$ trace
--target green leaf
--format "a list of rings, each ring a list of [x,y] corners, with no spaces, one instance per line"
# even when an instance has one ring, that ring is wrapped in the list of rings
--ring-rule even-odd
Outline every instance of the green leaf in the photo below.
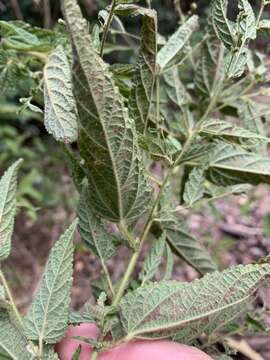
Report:
[[[32,340],[39,340],[39,342],[45,342],[48,344],[54,344],[62,338],[65,332],[68,322],[69,313],[68,309],[70,301],[70,294],[72,283],[73,257],[74,247],[72,239],[77,225],[76,219],[55,244],[50,254],[39,288],[24,320],[25,332],[28,338]]]
[[[2,310],[0,312],[0,349],[2,349],[8,354],[10,359],[17,360],[30,360],[34,358],[33,354],[28,351],[31,349],[30,345],[27,340],[23,334],[11,320],[7,312]]]
[[[203,334],[208,342],[210,344],[216,343],[221,336],[231,335],[229,330],[231,325],[248,311],[250,306],[253,301],[253,297],[247,299],[247,301],[240,302],[237,306],[237,304],[226,311],[219,312],[212,318],[211,322],[204,323],[203,321],[199,324],[195,322],[194,326],[190,325],[183,329],[177,334],[173,337],[173,341],[182,342],[190,345]]]
[[[256,132],[251,131],[241,127],[236,126],[232,124],[227,121],[216,119],[210,119],[205,122],[200,131],[201,134],[225,139],[229,140],[233,140],[245,142],[253,142],[264,141],[269,142],[268,138],[265,137]]]
[[[160,237],[158,240],[154,241],[154,242],[143,264],[139,277],[142,283],[143,284],[153,278],[156,272],[162,261],[163,253],[164,253],[165,245],[166,233],[164,232]]]
[[[96,312],[95,308],[97,308],[89,301],[87,301],[78,312],[70,312],[69,316],[69,320],[68,323],[74,325],[79,325],[82,323],[95,323],[96,319],[95,314],[96,316]],[[99,295],[95,297],[98,298],[100,294]]]
[[[165,221],[161,223],[162,228],[166,231],[167,237],[167,241],[171,248],[174,253],[180,257],[199,272],[201,274],[205,274],[209,272],[216,270],[216,266],[208,253],[204,248],[188,231],[184,225],[180,220],[176,219],[173,221]]]
[[[239,4],[238,7],[240,11],[237,17],[237,38],[238,36],[237,46],[232,51],[228,53],[225,59],[225,72],[229,78],[240,77],[243,73],[246,67],[248,59],[248,47],[249,40],[256,38],[256,20],[255,15],[251,6],[247,0],[239,0]]]
[[[187,181],[185,184],[183,198],[187,206],[192,206],[203,197],[203,193],[204,191],[203,186],[205,179],[205,168],[203,167],[194,167],[190,173]]]
[[[174,281],[165,281],[144,286],[124,296],[120,303],[120,310],[122,323],[128,339],[139,338],[165,338],[173,335],[177,333],[182,329],[186,329],[190,326],[194,329],[201,326],[202,322],[206,325],[214,321],[217,326],[218,315],[230,311],[233,307],[245,304],[248,300],[253,298],[253,294],[261,284],[270,275],[270,264],[254,264],[245,266],[241,265],[221,272],[215,272],[191,283],[181,283]]]
[[[256,18],[253,10],[248,0],[239,0],[239,4],[238,6],[240,11],[238,15],[237,21],[239,25],[239,28],[242,34],[241,40],[244,42],[249,39],[255,39],[257,34],[256,27]]]
[[[44,347],[44,351],[43,355],[44,359],[49,360],[59,360],[58,354],[55,351],[54,346],[48,345]]]
[[[0,261],[4,260],[9,256],[11,248],[11,238],[13,231],[14,223],[14,219],[16,212],[16,200],[17,180],[17,176],[18,170],[22,162],[22,159],[20,159],[11,166],[4,174],[0,180]]]
[[[244,46],[245,47],[240,47],[239,49],[229,52],[226,56],[224,60],[225,72],[229,79],[230,78],[236,78],[241,76],[245,70],[248,58],[248,48]]]
[[[218,142],[210,160],[207,176],[211,182],[217,185],[227,186],[236,184],[247,183],[255,185],[262,183],[270,183],[270,160],[254,153],[249,152],[238,146],[222,142]]]
[[[179,71],[177,67],[173,67],[164,72],[163,75],[164,85],[165,91],[170,101],[172,101],[174,105],[175,105],[181,109],[183,106],[188,104],[191,100],[191,98],[186,89],[180,78],[180,76]]]
[[[113,236],[106,231],[105,225],[102,221],[94,212],[92,206],[92,202],[90,194],[89,195],[90,190],[86,184],[83,188],[80,199],[80,202],[78,210],[79,224],[79,230],[82,237],[84,241],[94,254],[99,257],[101,261],[105,261],[109,259],[115,255],[115,248],[113,242]]]
[[[270,20],[268,19],[263,19],[262,21],[261,19],[258,25],[258,31],[260,31],[265,32],[268,36],[270,33]]]
[[[170,164],[177,155],[181,149],[181,144],[176,139],[168,137],[166,138],[160,138],[156,132],[156,131],[151,132],[151,130],[145,135],[141,135],[139,138],[139,144],[141,148],[150,154],[153,159],[158,160],[166,160]]]
[[[28,51],[30,50],[34,50],[35,48],[40,46],[40,42],[37,36],[28,32],[24,28],[13,22],[0,21],[0,34],[3,39],[3,42],[6,47],[19,50],[24,50]]]
[[[235,47],[236,39],[235,40],[234,28],[233,24],[228,20],[227,16],[228,0],[212,0],[211,7],[211,16],[212,24],[216,34],[218,37],[229,50]]]
[[[246,129],[255,133],[259,134],[263,136],[264,134],[264,128],[262,122],[262,114],[260,111],[260,107],[253,101],[249,100],[247,101],[241,100],[236,103],[237,111],[242,123],[242,126]]]
[[[67,23],[70,30],[79,63],[77,63],[73,71],[81,131],[79,139],[79,146],[81,155],[85,161],[88,179],[91,190],[92,205],[101,216],[115,222],[126,220],[130,222],[135,220],[148,209],[152,192],[148,184],[148,180],[143,171],[138,147],[134,121],[130,118],[124,103],[124,99],[115,84],[107,65],[97,54],[93,46],[86,22],[82,17],[79,6],[73,0],[64,0],[64,11]]]
[[[221,87],[224,77],[223,53],[224,49],[223,44],[217,39],[215,37],[211,36],[206,42],[203,46],[201,52],[200,59],[198,63],[195,75],[195,85],[197,89],[201,95],[209,97],[215,93]]]
[[[80,358],[80,356],[82,348],[80,344],[77,349],[73,355],[72,358],[72,360],[79,360]]]
[[[34,27],[29,24],[22,21],[17,20],[15,21],[0,21],[0,34],[4,48],[13,49],[20,51],[28,51],[47,52],[55,48],[59,44],[68,45],[68,40],[66,34],[63,32],[58,32],[47,29],[40,28],[38,27]]]
[[[133,81],[133,87],[130,98],[129,105],[131,116],[135,119],[136,127],[139,132],[143,132],[146,126],[152,100],[154,85],[156,69],[157,38],[157,20],[156,11],[148,9],[143,16],[142,22],[141,39],[141,48],[136,63]]]
[[[78,136],[77,113],[75,101],[72,89],[72,76],[69,62],[64,50],[63,46],[59,45],[51,54],[44,69],[44,98],[45,102],[44,119],[44,123],[47,130],[58,141],[69,143],[76,141]]]
[[[166,67],[174,65],[177,61],[180,53],[188,42],[193,33],[198,29],[198,15],[193,15],[182,25],[178,29],[169,39],[167,43],[160,50],[157,55],[157,63],[160,69],[159,71],[162,72]]]

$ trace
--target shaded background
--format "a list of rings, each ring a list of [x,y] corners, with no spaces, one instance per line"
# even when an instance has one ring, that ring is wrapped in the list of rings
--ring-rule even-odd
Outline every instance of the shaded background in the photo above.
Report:
[[[0,173],[19,157],[23,157],[25,161],[22,168],[19,189],[19,213],[17,218],[12,255],[4,264],[4,269],[7,274],[21,311],[25,311],[31,299],[32,294],[43,270],[49,250],[56,239],[74,215],[77,199],[77,195],[71,181],[66,168],[63,164],[63,156],[60,148],[47,133],[44,128],[41,115],[27,111],[17,114],[21,106],[19,99],[29,94],[27,85],[15,84],[14,89],[7,94],[5,90],[7,85],[1,66],[0,57]],[[242,263],[246,264],[270,253],[270,194],[268,186],[259,186],[247,195],[234,196],[211,203],[197,206],[191,215],[188,211],[183,213],[194,235],[207,246],[221,268]],[[0,0],[0,19],[11,20],[18,19],[27,21],[33,25],[49,28],[53,28],[61,16],[59,0]],[[77,247],[72,306],[77,309],[87,300],[93,291],[99,291],[98,276],[101,267],[96,260],[77,239]],[[154,0],[151,5],[158,11],[160,33],[166,37],[175,30],[180,19],[172,0]],[[91,25],[97,19],[98,11],[108,5],[108,1],[99,0],[80,0],[83,10]],[[252,347],[262,354],[264,359],[270,359],[270,339],[258,335],[248,338]],[[109,267],[115,279],[124,271],[129,254],[126,249],[120,249],[116,260],[109,263]],[[173,277],[180,280],[192,280],[198,275],[193,269],[177,259]],[[195,2],[202,22],[206,22],[209,1],[182,1],[183,13],[191,12]],[[129,51],[107,53],[106,60],[110,62],[120,61],[127,62],[134,62],[134,54]],[[264,304],[270,310],[270,290],[264,289],[257,300],[258,312]],[[134,34],[139,34],[139,20],[129,19],[125,23],[126,30]],[[253,47],[268,53],[269,43],[262,37]],[[229,15],[233,18],[236,13],[237,1],[230,1]],[[259,6],[260,1],[250,1],[255,8]],[[126,46],[126,39],[122,38],[120,42]],[[133,40],[135,48],[139,43]]]

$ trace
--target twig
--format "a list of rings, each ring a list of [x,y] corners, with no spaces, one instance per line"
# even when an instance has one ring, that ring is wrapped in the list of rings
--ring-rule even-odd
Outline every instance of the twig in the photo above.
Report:
[[[112,19],[113,19],[114,9],[116,4],[116,0],[112,0],[111,6],[110,8],[110,12],[108,18],[106,22],[104,31],[101,43],[100,54],[101,58],[102,57],[104,52],[104,48],[106,40],[111,23]]]
[[[229,346],[230,347],[236,350],[241,353],[247,357],[251,360],[263,360],[262,356],[258,354],[255,350],[253,350],[247,342],[248,341],[242,340],[238,341],[234,339],[230,338],[226,338],[226,340]]]
[[[9,301],[12,309],[20,325],[24,325],[23,324],[22,318],[18,310],[13,297],[10,289],[7,282],[4,274],[0,268],[0,279],[4,288]]]

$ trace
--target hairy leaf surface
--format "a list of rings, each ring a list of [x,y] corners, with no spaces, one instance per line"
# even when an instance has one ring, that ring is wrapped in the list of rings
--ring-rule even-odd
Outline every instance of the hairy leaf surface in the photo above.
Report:
[[[190,173],[187,181],[185,184],[183,198],[187,206],[192,206],[203,197],[203,184],[205,180],[205,171],[204,167],[194,167]]]
[[[142,269],[139,276],[142,283],[143,284],[153,278],[157,270],[161,263],[165,247],[165,245],[166,233],[164,232],[160,237],[159,239],[154,242],[143,264]]]
[[[143,132],[146,125],[152,100],[155,77],[156,69],[157,38],[157,21],[156,12],[153,10],[148,10],[143,14],[141,36],[141,48],[137,59],[133,81],[133,88],[131,94],[129,103],[130,113],[135,120],[137,131]]]
[[[157,63],[160,68],[160,73],[166,67],[174,65],[175,60],[177,60],[180,52],[185,46],[188,42],[191,36],[198,28],[198,15],[193,15],[181,26],[179,28],[169,39],[167,43],[161,48],[157,55]]]
[[[182,222],[177,219],[174,221],[168,222],[164,222],[161,224],[162,228],[166,231],[167,237],[167,241],[174,253],[183,259],[194,268],[201,274],[204,274],[216,270],[216,266],[212,260],[210,256],[206,250],[188,231]]]
[[[59,45],[51,54],[44,69],[44,88],[45,110],[44,123],[48,132],[53,135],[56,140],[66,143],[70,143],[76,141],[78,136],[77,111],[72,89],[72,77],[69,62],[64,50],[63,46]]]
[[[126,220],[133,221],[148,209],[151,193],[146,178],[142,170],[135,129],[134,121],[130,119],[128,112],[124,105],[124,100],[115,84],[108,67],[97,54],[93,46],[86,22],[82,17],[79,6],[73,0],[64,0],[64,11],[67,23],[71,33],[74,46],[78,61],[74,69],[74,79],[81,130],[79,141],[80,152],[85,161],[93,205],[101,216],[113,221]]]
[[[70,301],[70,294],[72,283],[73,259],[74,246],[72,241],[77,224],[77,219],[72,224],[59,239],[55,244],[50,254],[39,288],[24,320],[25,330],[27,337],[32,340],[37,340],[48,343],[54,344],[62,338],[65,332],[68,322],[69,313],[68,309]]]
[[[206,42],[203,46],[201,52],[201,56],[197,67],[194,81],[197,89],[203,96],[208,96],[212,95],[221,86],[224,75],[223,57],[224,48],[222,43],[212,35]]]
[[[215,272],[191,283],[181,283],[174,281],[165,281],[144,286],[124,296],[120,303],[121,317],[124,328],[128,338],[162,338],[174,335],[182,329],[186,329],[190,326],[194,327],[201,326],[202,322],[206,325],[212,322],[213,320],[217,322],[217,315],[229,311],[234,307],[247,302],[261,284],[270,275],[270,264],[259,264],[244,266],[241,265],[222,272]]]
[[[250,131],[244,128],[236,126],[232,124],[227,121],[216,119],[210,119],[203,125],[200,131],[201,134],[208,135],[225,139],[229,140],[244,141],[269,141],[267,138],[261,135],[256,132]]]
[[[8,354],[11,359],[16,360],[29,360],[34,359],[34,355],[29,352],[30,346],[26,338],[13,322],[11,320],[7,312],[2,310],[1,309],[0,316],[0,349],[2,349]]]
[[[93,253],[101,259],[101,261],[105,261],[114,256],[115,252],[115,248],[113,242],[113,236],[108,233],[105,228],[105,225],[100,218],[98,218],[94,212],[91,206],[91,197],[89,194],[90,189],[85,185],[81,194],[79,206],[78,210],[79,224],[79,230],[84,241],[89,247]]]
[[[208,178],[215,184],[225,186],[244,183],[256,185],[260,183],[269,183],[270,179],[270,160],[267,158],[247,151],[239,146],[233,145],[228,143],[218,142],[210,161],[207,173]]]
[[[228,0],[212,0],[211,7],[211,14],[212,24],[215,31],[218,37],[224,44],[229,50],[235,46],[235,41],[234,28],[232,23],[228,20],[227,15]]]
[[[16,201],[17,179],[17,175],[19,167],[23,160],[18,160],[5,172],[0,181],[0,261],[3,260],[9,256],[11,248],[11,238],[13,231],[14,223],[14,219],[16,212]]]

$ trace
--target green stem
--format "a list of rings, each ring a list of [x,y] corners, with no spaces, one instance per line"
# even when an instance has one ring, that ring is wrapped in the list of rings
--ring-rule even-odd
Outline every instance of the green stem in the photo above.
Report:
[[[191,131],[182,149],[180,154],[168,170],[167,174],[163,181],[158,194],[155,200],[145,225],[141,235],[138,249],[134,253],[131,258],[126,271],[113,301],[112,305],[117,306],[119,303],[128,285],[136,265],[142,249],[143,245],[146,240],[151,227],[155,217],[158,206],[160,202],[161,197],[169,179],[173,173],[175,167],[179,165],[192,142],[200,130],[201,125],[207,117],[212,110],[216,102],[218,94],[212,98],[204,114],[198,122],[195,129]]]
[[[101,256],[100,259],[103,271],[105,275],[109,288],[111,294],[111,298],[113,298],[115,294],[113,285],[111,279],[108,269],[105,263],[102,258]]]
[[[23,323],[22,318],[18,310],[13,297],[10,289],[7,282],[4,274],[0,268],[0,279],[5,290],[6,294],[8,298],[12,309],[20,325],[23,326]]]
[[[264,10],[265,4],[265,0],[262,0],[261,3],[260,9],[258,15],[256,23],[257,27],[260,21]]]
[[[114,299],[113,304],[114,306],[118,305],[129,283],[131,277],[136,265],[142,249],[143,245],[146,240],[154,219],[156,214],[156,211],[160,202],[161,197],[168,181],[173,172],[175,167],[181,160],[191,143],[195,134],[195,131],[187,140],[180,154],[174,163],[169,169],[165,178],[161,186],[158,194],[153,205],[141,235],[140,239],[139,248],[134,253],[131,258],[119,288]]]
[[[105,25],[105,27],[101,43],[100,56],[102,57],[104,52],[104,48],[108,33],[114,13],[114,9],[116,4],[116,0],[112,0],[111,6],[110,8],[110,12],[107,21]]]
[[[98,353],[97,351],[94,351],[91,356],[90,359],[91,360],[96,360],[97,359],[99,354]]]

